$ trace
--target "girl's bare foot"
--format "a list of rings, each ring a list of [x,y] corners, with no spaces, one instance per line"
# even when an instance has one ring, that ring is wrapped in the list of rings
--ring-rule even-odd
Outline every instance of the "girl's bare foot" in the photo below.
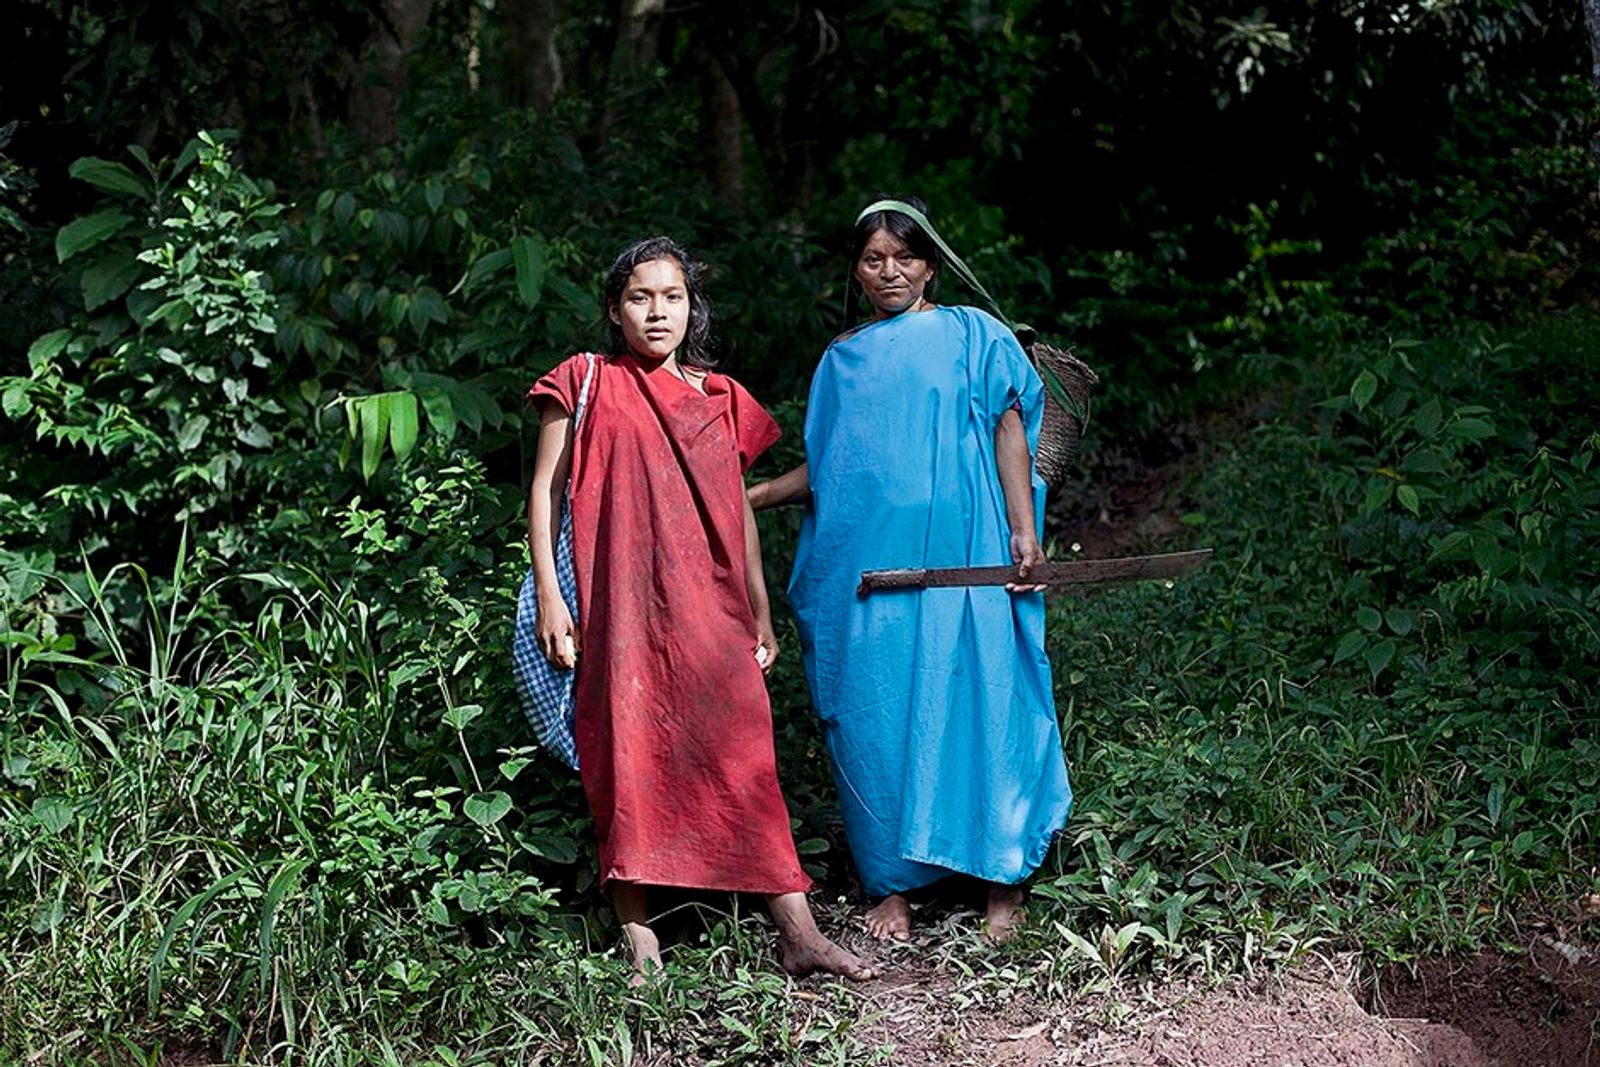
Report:
[[[985,937],[992,944],[1003,944],[1014,936],[1017,927],[1024,917],[1024,890],[1019,886],[996,885],[989,888],[985,922]]]
[[[810,937],[796,939],[780,935],[780,958],[786,971],[797,978],[819,972],[838,975],[856,981],[866,981],[878,977],[878,971],[863,959],[842,948],[819,932]]]
[[[882,940],[908,940],[911,935],[911,918],[910,907],[905,897],[899,894],[891,894],[867,912],[865,918],[867,931],[870,936]]]
[[[822,934],[817,927],[804,893],[792,892],[767,897],[769,907],[780,932],[780,954],[783,966],[792,975],[801,976],[821,971],[860,981],[877,978],[877,970],[857,956],[843,949]]]
[[[657,979],[662,973],[664,966],[660,953],[659,939],[647,925],[640,923],[625,923],[622,928],[628,940],[632,958],[634,972],[629,981],[630,988],[639,988]]]

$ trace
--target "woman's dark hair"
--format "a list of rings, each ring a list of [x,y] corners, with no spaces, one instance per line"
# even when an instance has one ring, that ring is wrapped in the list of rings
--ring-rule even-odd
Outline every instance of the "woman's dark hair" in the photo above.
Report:
[[[676,356],[680,364],[707,369],[715,368],[716,361],[709,353],[711,312],[702,287],[704,265],[693,259],[680,244],[666,236],[655,236],[637,242],[623,251],[608,270],[604,284],[604,305],[610,329],[611,350],[615,354],[626,352],[628,348],[619,325],[611,320],[610,311],[620,306],[623,291],[634,269],[644,263],[660,259],[673,259],[683,272],[689,302],[688,323]]]
[[[891,210],[879,210],[865,216],[854,226],[849,260],[850,272],[847,288],[847,308],[854,308],[863,292],[855,276],[855,267],[872,235],[879,230],[884,230],[900,240],[915,255],[925,260],[935,272],[926,289],[926,294],[931,298],[942,263],[938,247],[930,235],[907,215]],[[879,195],[873,200],[898,199],[916,209],[925,217],[929,217],[927,206],[921,199],[913,196]]]

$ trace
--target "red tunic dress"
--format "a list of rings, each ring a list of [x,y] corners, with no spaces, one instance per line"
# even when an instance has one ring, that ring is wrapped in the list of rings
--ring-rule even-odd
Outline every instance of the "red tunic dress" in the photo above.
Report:
[[[774,421],[739,384],[721,374],[706,375],[703,394],[659,365],[630,355],[597,358],[584,418],[573,443],[570,483],[581,649],[576,686],[576,737],[581,777],[598,833],[600,880],[763,893],[803,892],[811,882],[800,867],[776,773],[770,706],[761,670],[753,657],[757,636],[745,586],[744,493],[742,473],[780,434]],[[586,360],[575,355],[536,383],[529,397],[573,411],[583,380]]]

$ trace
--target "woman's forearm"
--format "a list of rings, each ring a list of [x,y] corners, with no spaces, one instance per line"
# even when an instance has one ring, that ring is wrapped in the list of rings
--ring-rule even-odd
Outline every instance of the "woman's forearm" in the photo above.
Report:
[[[1004,498],[1009,528],[1014,533],[1035,534],[1035,519],[1032,480],[1032,457],[1029,449],[1026,431],[1016,409],[1008,409],[1001,418],[995,432],[995,451],[998,474]]]
[[[745,578],[748,598],[753,615],[758,622],[770,616],[770,604],[764,573],[759,532],[751,504],[747,498],[744,509],[746,559]]]
[[[753,509],[758,510],[802,502],[810,495],[808,464],[803,463],[769,481],[755,484],[747,490],[747,499]]]

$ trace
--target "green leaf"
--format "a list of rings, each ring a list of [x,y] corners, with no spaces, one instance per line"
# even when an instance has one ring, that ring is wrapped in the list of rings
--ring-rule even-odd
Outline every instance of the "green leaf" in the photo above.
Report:
[[[466,799],[463,804],[463,810],[467,817],[481,827],[487,828],[496,824],[508,814],[512,806],[511,798],[503,791],[493,791],[475,795]]]
[[[1396,498],[1400,504],[1414,515],[1420,517],[1420,502],[1417,489],[1413,486],[1408,484],[1401,484],[1396,489]]]
[[[178,433],[176,443],[179,451],[190,451],[199,444],[209,424],[209,417],[205,415],[194,415],[183,424]]]
[[[547,832],[540,832],[526,835],[518,834],[517,839],[520,846],[528,852],[557,864],[564,865],[574,862],[578,856],[577,842],[567,835]]]
[[[429,323],[448,323],[450,316],[449,307],[442,296],[435,290],[429,287],[422,287],[413,294],[408,313],[409,321],[414,331],[420,336],[425,336]]]
[[[457,429],[457,419],[452,402],[448,393],[436,387],[424,388],[420,393],[421,402],[426,413],[429,423],[446,444],[453,440]]]
[[[159,1002],[164,964],[179,931],[199,909],[251,873],[254,868],[240,868],[218,880],[205,890],[189,898],[175,913],[165,929],[153,955],[150,966],[150,975],[147,988],[147,1008],[153,1012]]]
[[[488,252],[474,260],[462,278],[451,291],[450,296],[460,291],[470,294],[486,281],[510,264],[513,257],[511,249],[503,248]]]
[[[466,726],[483,713],[482,705],[475,704],[460,704],[448,709],[442,717],[446,724],[457,730],[464,730]]]
[[[74,335],[70,329],[59,329],[45,334],[36,339],[30,347],[28,353],[28,358],[31,371],[37,373],[42,367],[61,353]]]
[[[520,757],[503,761],[499,766],[500,774],[508,781],[513,781],[521,771],[533,761],[524,757]]]
[[[1405,636],[1411,633],[1415,629],[1417,618],[1416,612],[1408,609],[1398,608],[1391,608],[1385,614],[1385,619],[1391,632],[1399,636]]]
[[[1386,478],[1380,478],[1369,481],[1366,495],[1361,508],[1362,514],[1371,514],[1384,508],[1392,497],[1394,490],[1394,482]]]
[[[1448,464],[1448,457],[1440,449],[1433,447],[1424,447],[1416,450],[1406,456],[1401,465],[1401,469],[1408,473],[1417,474],[1430,474],[1443,472]]]
[[[1367,649],[1365,655],[1365,661],[1374,680],[1389,665],[1395,654],[1397,646],[1394,641],[1386,639],[1376,643]]]
[[[383,444],[387,436],[390,416],[389,393],[360,398],[360,419],[362,435],[362,472],[364,480],[370,480],[377,470],[381,461]]]
[[[1450,426],[1449,431],[1452,436],[1469,440],[1483,440],[1494,436],[1495,432],[1494,424],[1485,418],[1460,418]]]
[[[1369,606],[1364,606],[1357,609],[1355,614],[1358,625],[1368,632],[1376,632],[1382,626],[1382,616],[1376,609]]]
[[[592,295],[572,282],[558,275],[547,278],[547,286],[560,295],[577,314],[580,319],[588,321],[598,318],[600,314],[600,307]]]
[[[256,448],[270,448],[272,444],[272,434],[258,422],[253,422],[236,433],[237,439],[245,445]]]
[[[418,436],[418,405],[416,396],[408,392],[389,393],[388,407],[389,413],[389,437],[391,446],[397,458],[403,459],[411,453],[415,446]]]
[[[273,963],[275,939],[274,934],[279,908],[285,896],[297,885],[302,874],[310,865],[312,860],[304,858],[298,858],[284,862],[272,880],[263,899],[261,918],[258,929],[258,974],[259,988],[263,991],[274,972]]]
[[[1350,395],[1352,401],[1358,409],[1364,409],[1371,401],[1375,395],[1379,384],[1377,377],[1369,370],[1362,370],[1351,386]]]
[[[1367,636],[1358,629],[1345,634],[1338,643],[1332,662],[1336,664],[1352,657],[1357,654],[1366,646]]]
[[[119,233],[132,221],[132,217],[120,211],[111,209],[80,218],[64,226],[58,231],[55,244],[58,262],[63,262],[75,255]]]
[[[148,199],[152,194],[148,183],[122,164],[94,157],[82,157],[69,166],[69,175],[109,192],[130,194]]]
[[[518,293],[524,306],[531,309],[538,303],[544,285],[546,265],[542,241],[534,237],[524,235],[513,239],[510,246],[515,268]]]
[[[796,850],[801,855],[819,855],[827,852],[830,846],[828,841],[824,838],[816,837],[801,841],[796,844]]]
[[[1470,555],[1472,546],[1469,532],[1457,530],[1447,534],[1437,542],[1429,558],[1428,563],[1465,559]]]
[[[107,253],[84,271],[80,281],[85,310],[92,311],[125,293],[136,281],[142,268],[133,252],[126,250],[118,250]]]
[[[26,416],[33,408],[27,381],[19,381],[6,389],[0,396],[0,410],[8,417],[15,420]]]
[[[32,813],[48,833],[53,835],[61,831],[71,824],[74,816],[74,808],[66,798],[59,796],[47,796],[36,799],[31,806]]]
[[[1431,397],[1419,407],[1412,420],[1417,433],[1424,438],[1432,437],[1437,431],[1442,422],[1442,407],[1437,397]]]

